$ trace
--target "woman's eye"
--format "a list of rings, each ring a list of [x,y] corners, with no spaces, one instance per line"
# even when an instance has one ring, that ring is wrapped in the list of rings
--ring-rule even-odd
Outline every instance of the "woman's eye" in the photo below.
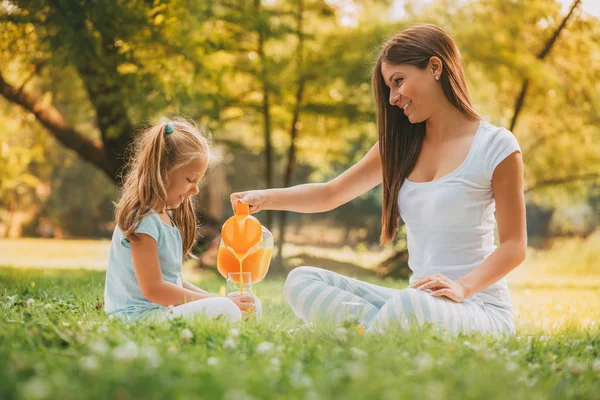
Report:
[[[187,178],[186,179],[189,183],[193,183],[193,181]]]
[[[395,80],[395,82],[397,85],[401,85],[400,84],[403,79],[404,78],[399,78]]]

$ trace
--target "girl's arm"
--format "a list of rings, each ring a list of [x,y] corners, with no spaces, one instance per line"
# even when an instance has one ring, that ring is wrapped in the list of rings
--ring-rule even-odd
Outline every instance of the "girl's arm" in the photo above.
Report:
[[[525,206],[523,183],[523,167],[522,158],[520,152],[515,152],[502,161],[493,172],[492,184],[496,205],[496,214],[499,237],[499,245],[496,249],[483,263],[466,275],[455,281],[451,280],[440,274],[430,275],[417,280],[410,286],[424,290],[431,289],[434,296],[444,296],[459,302],[484,289],[501,279],[524,261],[526,255],[527,241]]]
[[[172,283],[163,280],[160,268],[157,245],[156,241],[151,236],[144,234],[139,234],[139,240],[130,240],[134,268],[138,283],[144,296],[150,301],[165,306],[175,306],[197,300],[213,297],[212,295],[201,293],[185,287],[182,288]]]
[[[238,193],[233,193],[230,198],[234,210],[237,201],[242,201],[250,205],[250,213],[255,213],[263,209],[274,210],[287,210],[302,213],[315,213],[328,211],[336,208],[361,195],[382,182],[382,171],[378,144],[377,142],[361,160],[336,178],[326,183],[304,184],[282,189],[257,190]]]
[[[204,294],[210,296],[214,296],[214,295],[201,289],[197,287],[191,283],[187,281],[183,280],[182,283],[183,288],[185,289],[194,291],[198,293]]]

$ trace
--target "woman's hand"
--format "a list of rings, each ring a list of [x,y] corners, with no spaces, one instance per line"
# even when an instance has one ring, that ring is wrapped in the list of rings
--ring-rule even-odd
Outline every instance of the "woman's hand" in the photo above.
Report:
[[[235,212],[235,206],[238,201],[240,201],[249,205],[249,209],[251,214],[256,213],[260,211],[264,208],[266,199],[266,195],[265,190],[251,190],[253,191],[240,192],[234,193],[230,195],[230,201],[233,209]]]
[[[249,294],[242,294],[242,295],[235,293],[237,294],[229,294],[227,297],[233,301],[240,309],[241,311],[245,312],[255,307],[254,306],[255,300],[253,296]]]
[[[421,290],[430,290],[432,296],[444,296],[456,302],[463,302],[467,296],[466,295],[466,288],[461,283],[452,280],[441,274],[433,274],[420,278],[410,285],[411,288],[415,288]]]

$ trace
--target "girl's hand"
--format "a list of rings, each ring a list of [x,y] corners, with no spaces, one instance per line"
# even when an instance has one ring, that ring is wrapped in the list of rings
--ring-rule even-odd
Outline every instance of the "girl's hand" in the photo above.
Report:
[[[432,296],[444,296],[454,301],[459,303],[464,301],[466,296],[466,290],[464,286],[458,282],[450,279],[441,274],[433,274],[420,278],[410,285],[411,288],[415,288],[421,290],[430,290]]]
[[[231,295],[226,296],[233,301],[240,309],[241,311],[245,312],[254,307],[255,300],[253,296],[248,294],[229,294]]]
[[[230,201],[233,209],[235,212],[235,206],[238,201],[240,201],[249,205],[249,209],[251,214],[256,213],[262,210],[265,205],[266,195],[265,190],[251,190],[253,191],[240,192],[234,193],[230,195]]]

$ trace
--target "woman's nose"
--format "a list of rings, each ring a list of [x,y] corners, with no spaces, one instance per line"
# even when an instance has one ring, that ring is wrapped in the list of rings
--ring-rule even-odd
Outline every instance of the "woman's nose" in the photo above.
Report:
[[[392,106],[396,105],[397,101],[399,97],[399,95],[397,92],[391,91],[390,94],[389,101]]]

